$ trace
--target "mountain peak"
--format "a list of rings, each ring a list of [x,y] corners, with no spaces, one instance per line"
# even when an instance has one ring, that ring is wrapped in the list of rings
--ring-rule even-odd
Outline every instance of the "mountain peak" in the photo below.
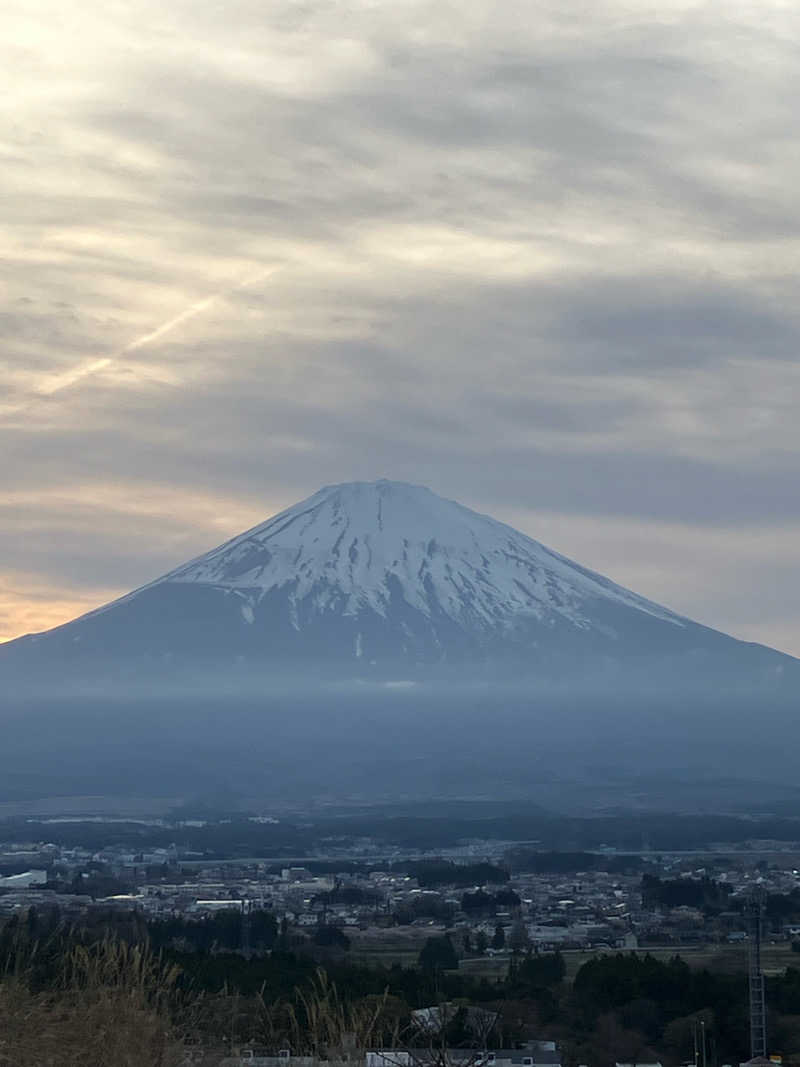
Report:
[[[584,629],[592,629],[591,601],[608,601],[682,627],[683,619],[583,568],[505,524],[442,497],[425,487],[384,479],[374,482],[351,482],[328,486],[256,527],[166,575],[160,583],[190,583],[238,592],[244,619],[256,618],[261,602],[279,592],[286,600],[294,628],[323,617],[355,620],[363,613],[387,620],[402,616],[402,632],[413,632],[421,621],[425,628],[446,626],[470,633],[472,639],[503,639],[535,620],[551,628],[560,622]]]

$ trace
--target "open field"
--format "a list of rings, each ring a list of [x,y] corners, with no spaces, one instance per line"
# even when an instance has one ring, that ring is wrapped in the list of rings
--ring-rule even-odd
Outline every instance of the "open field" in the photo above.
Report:
[[[420,951],[428,937],[441,935],[442,927],[412,927],[375,931],[347,931],[353,944],[350,955],[354,962],[376,966],[391,966],[396,963],[406,967],[415,965]],[[638,955],[650,954],[663,962],[678,954],[694,969],[708,969],[729,973],[744,972],[747,965],[746,947],[741,945],[720,944],[696,946],[656,946],[636,949]],[[459,969],[464,973],[493,980],[504,976],[508,970],[509,958],[506,954],[493,957],[474,957],[461,960]],[[787,966],[800,966],[800,955],[793,952],[788,942],[764,945],[762,953],[764,971],[768,975],[784,971]],[[572,980],[585,962],[604,953],[595,951],[565,950],[563,953],[567,969],[567,979]]]
[[[678,954],[694,969],[706,969],[728,973],[745,972],[747,967],[747,954],[744,946],[723,944],[696,946],[662,946],[646,947],[636,950],[637,955],[649,954],[663,962]],[[766,975],[783,972],[787,966],[800,966],[800,955],[792,952],[790,943],[766,944],[762,950],[763,968]],[[508,957],[466,959],[461,961],[461,970],[479,977],[496,978],[504,974],[508,967]],[[566,965],[566,978],[571,981],[585,962],[604,953],[593,951],[565,950],[563,954]]]
[[[444,933],[444,926],[433,925],[421,927],[396,927],[388,929],[359,931],[346,931],[352,946],[350,954],[352,961],[370,966],[391,966],[397,963],[404,967],[415,966],[420,951],[429,937],[439,936]]]

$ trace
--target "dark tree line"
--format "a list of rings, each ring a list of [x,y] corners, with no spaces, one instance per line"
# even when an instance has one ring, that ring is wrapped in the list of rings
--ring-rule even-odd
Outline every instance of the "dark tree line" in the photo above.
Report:
[[[509,888],[503,888],[494,893],[487,892],[483,889],[465,893],[461,899],[461,906],[464,911],[475,913],[484,913],[492,915],[499,909],[512,909],[520,907],[521,899],[515,891]]]
[[[459,887],[472,887],[490,884],[501,884],[508,881],[510,877],[509,871],[487,862],[468,864],[459,864],[445,860],[426,860],[398,865],[399,869],[416,879],[421,888],[430,888],[447,885],[453,885]]]
[[[713,880],[707,877],[663,880],[648,874],[644,874],[641,883],[643,907],[648,908],[673,908],[683,906],[692,907],[710,913],[723,910],[730,907],[731,886]]]
[[[320,959],[340,1001],[354,1010],[366,1004],[386,1004],[386,1035],[408,1026],[412,1010],[448,1001],[486,1007],[499,1016],[497,1026],[488,1039],[490,1048],[546,1035],[564,1043],[567,1064],[659,1060],[669,1065],[691,1058],[693,1035],[701,1020],[713,1052],[712,1062],[739,1062],[747,1058],[747,976],[692,969],[677,956],[665,962],[648,955],[607,954],[582,965],[573,982],[566,981],[564,959],[559,953],[516,955],[499,981],[479,980],[460,970],[451,936],[433,938],[424,946],[417,968],[356,966],[343,955],[343,933],[322,926],[305,945],[327,954],[321,957],[294,945],[269,913],[252,913],[249,918],[251,943],[265,946],[265,952],[248,959],[240,952],[242,913],[228,910],[204,920],[171,919],[148,923],[138,914],[93,915],[87,928],[65,926],[55,908],[39,913],[32,909],[24,916],[14,916],[0,932],[0,975],[15,973],[21,945],[26,946],[31,987],[43,990],[58,983],[64,961],[76,944],[91,945],[110,936],[159,948],[165,960],[179,968],[179,988],[185,1000],[220,1005],[235,994],[241,1017],[277,1017],[286,1005],[302,1018],[302,991],[318,980]],[[767,978],[770,1051],[791,1052],[800,1045],[800,968],[789,968],[784,975]],[[227,1033],[217,1015],[204,1009],[203,1025]]]

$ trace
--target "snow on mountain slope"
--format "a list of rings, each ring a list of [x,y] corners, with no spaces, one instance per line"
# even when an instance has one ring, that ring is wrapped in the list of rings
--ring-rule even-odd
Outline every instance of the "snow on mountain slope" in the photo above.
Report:
[[[374,483],[351,483],[323,488],[311,497],[167,575],[161,581],[200,583],[243,592],[243,617],[248,618],[267,591],[286,588],[296,623],[298,605],[305,602],[312,615],[333,612],[352,617],[367,608],[385,618],[389,612],[393,594],[399,590],[405,603],[430,618],[445,616],[458,625],[497,630],[525,615],[540,620],[554,614],[581,628],[592,628],[593,620],[586,608],[587,599],[603,598],[682,627],[681,617],[581,567],[508,526],[436,495],[426,488],[385,480]]]

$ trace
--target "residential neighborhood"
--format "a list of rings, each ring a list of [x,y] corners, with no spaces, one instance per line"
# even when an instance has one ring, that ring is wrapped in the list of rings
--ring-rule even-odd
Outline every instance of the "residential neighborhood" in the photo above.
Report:
[[[407,965],[413,961],[427,939],[447,935],[453,943],[459,966],[469,968],[524,952],[598,952],[674,947],[685,951],[704,946],[737,946],[748,939],[741,905],[754,891],[792,901],[800,889],[800,877],[791,852],[775,851],[768,862],[747,852],[691,857],[684,855],[590,856],[594,869],[532,872],[526,866],[543,866],[542,854],[521,855],[497,842],[485,842],[485,855],[414,855],[370,862],[362,843],[354,856],[322,864],[311,856],[303,863],[282,865],[263,860],[207,860],[178,845],[135,852],[110,845],[99,849],[32,841],[0,844],[0,919],[25,910],[53,908],[72,916],[110,910],[136,913],[148,919],[201,919],[221,911],[268,912],[296,945],[313,940],[318,930],[335,928],[345,935],[340,943],[360,959]],[[800,935],[800,909],[775,907],[767,916],[769,941],[789,943]]]

